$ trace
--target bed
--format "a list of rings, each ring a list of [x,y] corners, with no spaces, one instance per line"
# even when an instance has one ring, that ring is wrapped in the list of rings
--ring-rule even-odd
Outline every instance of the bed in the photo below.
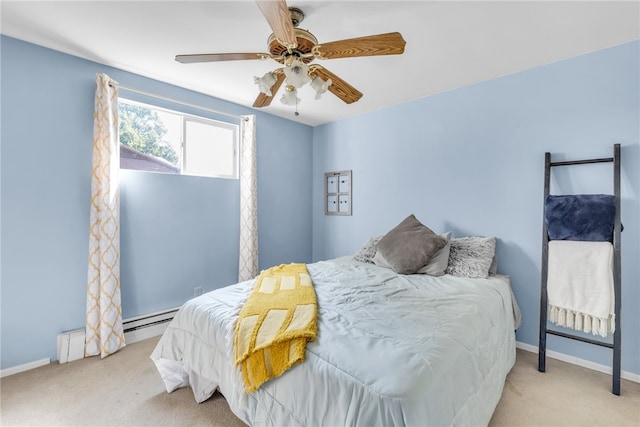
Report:
[[[204,402],[218,389],[225,397],[233,413],[249,425],[262,426],[303,425],[394,425],[487,425],[501,396],[505,378],[515,362],[515,329],[519,319],[508,276],[492,274],[485,278],[470,278],[446,274],[436,277],[425,274],[399,274],[390,268],[344,257],[306,265],[316,293],[318,305],[317,338],[306,346],[306,360],[249,394],[245,391],[240,368],[235,366],[232,347],[235,323],[241,307],[252,287],[252,280],[215,290],[187,302],[179,311],[159,341],[151,356],[156,365],[169,392],[190,385],[198,402]]]

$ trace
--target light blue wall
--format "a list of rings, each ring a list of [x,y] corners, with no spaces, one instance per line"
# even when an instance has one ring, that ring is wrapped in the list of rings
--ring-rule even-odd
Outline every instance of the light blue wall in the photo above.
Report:
[[[640,342],[639,235],[640,150],[638,41],[389,108],[347,120],[312,128],[142,77],[2,36],[0,40],[1,184],[1,368],[6,368],[48,357],[55,359],[55,336],[61,331],[83,327],[87,260],[93,94],[96,73],[105,72],[124,85],[236,114],[257,114],[260,253],[260,269],[284,262],[305,262],[354,253],[368,237],[384,233],[411,212],[436,231],[452,230],[455,235],[497,235],[500,272],[510,275],[525,318],[517,340],[537,346],[542,210],[543,160],[545,150],[566,159],[610,156],[612,143],[622,143],[623,285],[623,370],[640,374]],[[238,182],[127,171],[122,174],[122,293],[125,318],[182,304],[198,285],[206,291],[235,281],[237,276]],[[322,176],[325,171],[353,169],[353,217],[324,217],[322,201]],[[609,192],[611,179],[610,167],[598,165],[574,172],[553,171],[554,192]],[[610,352],[549,337],[549,349],[608,365]],[[149,102],[145,97],[127,94],[131,98]]]
[[[485,235],[498,237],[499,272],[512,276],[514,290],[525,319],[516,337],[520,342],[537,346],[541,255],[544,153],[548,151],[559,159],[576,159],[611,156],[614,142],[622,145],[622,219],[625,229],[622,235],[623,296],[622,335],[622,369],[640,375],[640,295],[639,204],[640,180],[639,41],[630,43],[440,94],[315,128],[313,147],[313,260],[352,254],[371,236],[384,234],[410,213],[438,232],[453,231],[454,236]],[[553,170],[553,194],[612,192],[612,167],[608,165],[573,166],[572,171]],[[353,217],[323,216],[323,172],[353,169]],[[610,365],[611,351],[550,336],[547,348],[605,365]]]
[[[83,327],[85,311],[94,90],[96,73],[105,72],[123,85],[233,114],[257,114],[259,236],[260,268],[287,262],[309,262],[311,258],[311,210],[312,128],[283,119],[75,57],[2,36],[1,41],[1,262],[1,368],[6,368],[49,357],[56,360],[56,335],[63,331]],[[194,286],[206,291],[238,281],[239,181],[123,171],[121,209],[121,281],[123,314],[125,318],[181,305],[192,296]],[[206,113],[122,91],[127,97],[189,112]]]

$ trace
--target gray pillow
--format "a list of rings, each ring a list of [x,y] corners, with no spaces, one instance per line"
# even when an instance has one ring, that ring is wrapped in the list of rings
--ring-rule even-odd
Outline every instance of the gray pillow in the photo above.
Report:
[[[372,261],[375,265],[386,268],[390,268],[390,266],[386,260],[384,258],[379,251],[376,251],[374,256],[372,259]]]
[[[447,242],[443,248],[438,251],[428,260],[427,264],[418,270],[415,274],[423,274],[438,277],[444,275],[447,269],[450,250],[450,244],[448,240],[450,232],[445,235],[439,235],[447,240]],[[373,263],[381,267],[390,268],[388,263],[378,250],[372,260]]]
[[[376,247],[379,240],[384,236],[380,235],[382,236],[371,237],[358,251],[353,257],[353,260],[361,262],[369,263],[373,263],[373,259],[376,252]]]
[[[496,237],[463,237],[450,239],[450,247],[449,262],[446,273],[454,276],[476,278],[487,278],[495,255],[496,245]]]
[[[391,230],[378,242],[376,255],[379,253],[386,263],[396,272],[400,274],[414,274],[421,268],[426,265],[429,259],[437,252],[444,247],[448,240],[437,235],[431,230],[417,220],[413,214],[412,214]]]
[[[448,266],[449,257],[450,253],[450,244],[449,240],[451,232],[439,236],[446,239],[447,242],[444,247],[437,252],[428,260],[427,264],[418,270],[416,274],[424,274],[437,277],[444,275]]]

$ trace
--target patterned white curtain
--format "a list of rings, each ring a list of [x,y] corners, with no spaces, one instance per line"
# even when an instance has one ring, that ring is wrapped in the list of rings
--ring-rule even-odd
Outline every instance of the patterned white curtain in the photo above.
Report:
[[[255,115],[242,116],[241,125],[241,151],[240,174],[240,240],[239,263],[239,281],[249,280],[257,276],[259,272],[258,267],[258,236],[257,213],[257,167],[256,150]]]
[[[90,209],[90,229],[86,324],[85,356],[99,355],[103,358],[125,346],[125,342],[122,321],[120,287],[120,241],[119,208],[119,152],[118,129],[118,100],[117,83],[104,74],[98,74],[96,81],[93,138],[93,158]]]

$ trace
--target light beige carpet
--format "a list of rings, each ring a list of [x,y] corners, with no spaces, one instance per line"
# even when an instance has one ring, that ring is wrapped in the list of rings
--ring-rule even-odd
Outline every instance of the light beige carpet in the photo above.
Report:
[[[157,342],[157,337],[130,345],[106,359],[91,358],[60,365],[56,363],[36,369],[0,379],[0,424],[6,426],[244,426],[230,410],[222,396],[217,393],[203,404],[197,404],[190,389],[185,387],[168,395],[152,361],[148,357]],[[622,396],[615,396],[610,393],[610,376],[551,359],[547,360],[547,373],[537,372],[537,355],[518,349],[516,365],[508,377],[501,400],[489,426],[640,426],[640,384],[622,380]]]

